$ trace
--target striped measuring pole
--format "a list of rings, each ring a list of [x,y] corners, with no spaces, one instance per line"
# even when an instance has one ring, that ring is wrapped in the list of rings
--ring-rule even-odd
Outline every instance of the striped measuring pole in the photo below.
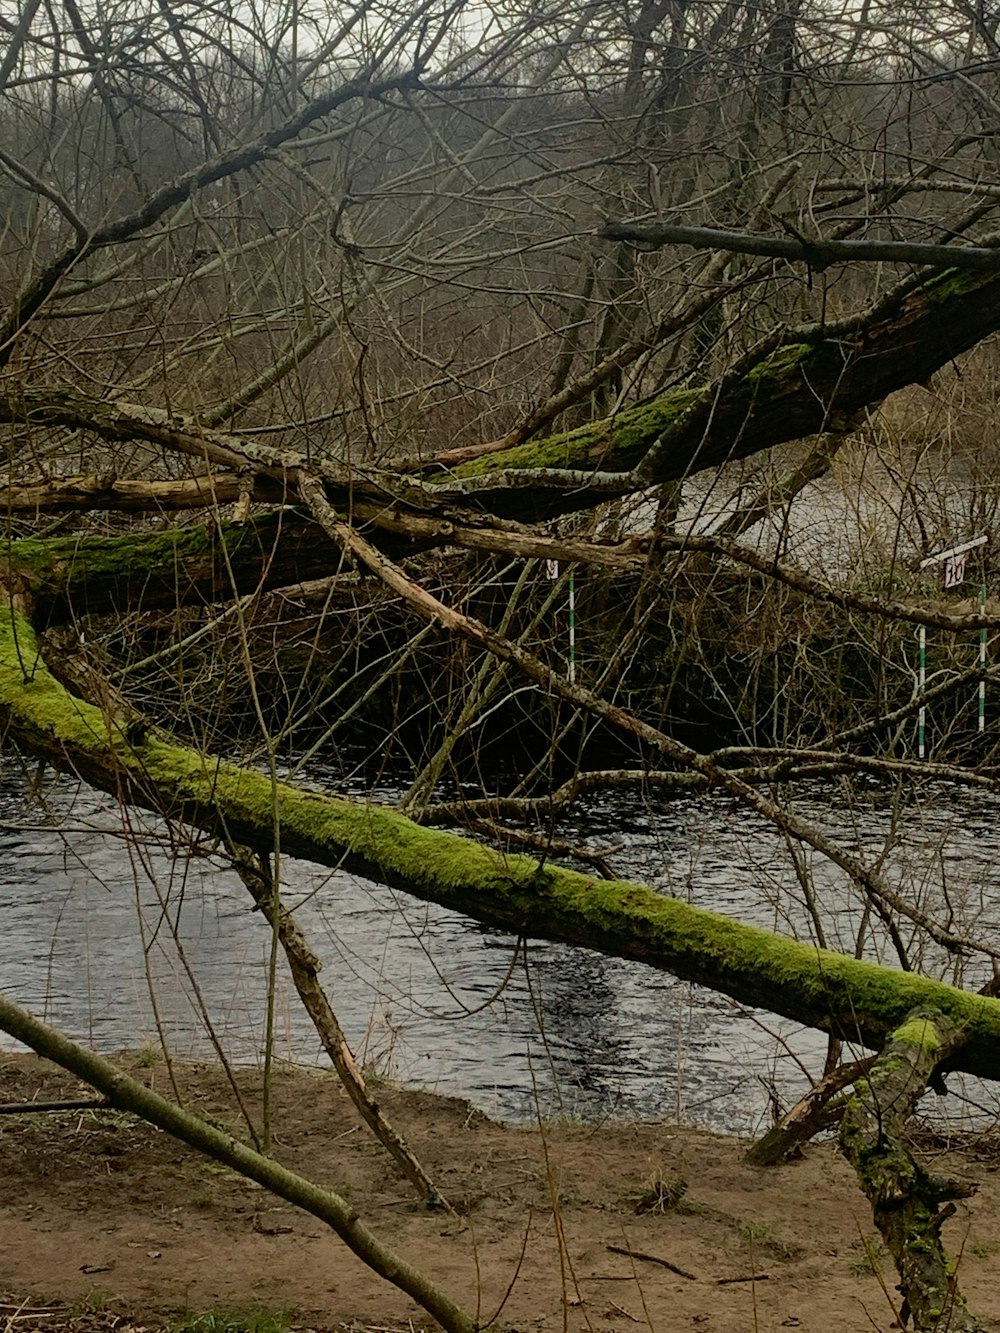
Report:
[[[945,589],[960,586],[965,576],[967,553],[985,544],[988,540],[988,535],[981,535],[921,560],[920,570],[939,564],[943,565],[943,585]],[[922,625],[918,632],[918,696],[922,701],[926,684],[926,630]],[[918,713],[918,758],[926,757],[926,709],[921,701]],[[980,733],[985,732],[985,680],[981,678],[978,688],[978,729]],[[986,631],[982,628],[979,635],[978,662],[981,670],[986,668]],[[981,585],[979,591],[979,603],[981,612],[985,611],[986,587]]]

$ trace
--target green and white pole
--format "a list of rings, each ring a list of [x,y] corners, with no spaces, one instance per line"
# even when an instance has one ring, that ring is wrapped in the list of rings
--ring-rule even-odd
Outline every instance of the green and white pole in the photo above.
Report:
[[[575,684],[576,679],[576,619],[575,596],[575,583],[574,574],[571,568],[568,583],[568,610],[569,632],[568,669],[568,683]]]
[[[978,688],[978,733],[985,733],[985,701],[986,685],[985,678],[981,677]],[[979,666],[981,672],[985,672],[987,661],[987,629],[981,628],[979,638]],[[987,590],[984,583],[979,590],[979,603],[981,616],[985,614]]]
[[[575,595],[575,578],[572,566],[568,573],[568,638],[567,679],[570,684],[575,684],[576,676],[576,618]],[[554,581],[559,578],[559,562],[555,560],[546,560],[545,565],[547,577]]]
[[[989,541],[988,535],[982,534],[974,538],[927,557],[920,562],[919,568],[923,570],[938,565],[944,565],[943,587],[947,589],[958,587],[964,581],[967,553],[984,545]],[[922,760],[926,753],[926,719],[923,701],[926,679],[926,631],[922,625],[919,630],[918,694],[921,700],[918,718],[918,755]],[[978,699],[978,732],[985,732],[985,679],[979,682]],[[986,666],[986,630],[980,630],[978,663],[981,670]],[[981,612],[985,610],[986,586],[981,584],[979,592],[979,603]]]
[[[923,700],[926,683],[926,628],[922,624],[918,630],[918,696],[921,700],[918,716],[918,757],[924,760],[926,753],[926,710]]]

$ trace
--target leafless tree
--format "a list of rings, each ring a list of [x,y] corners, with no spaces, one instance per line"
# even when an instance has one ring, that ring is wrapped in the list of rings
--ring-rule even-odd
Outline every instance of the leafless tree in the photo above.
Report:
[[[42,5],[2,6],[0,419],[6,440],[4,609],[0,624],[0,708],[9,744],[191,834],[188,852],[228,858],[271,927],[273,977],[279,954],[361,1112],[423,1196],[436,1189],[373,1103],[284,892],[287,857],[348,869],[523,936],[551,937],[651,964],[830,1034],[829,1085],[843,1040],[880,1048],[918,1000],[947,1016],[950,1065],[993,1078],[1000,1017],[992,992],[997,952],[975,911],[957,912],[945,891],[914,892],[885,869],[898,820],[874,854],[803,810],[802,780],[879,780],[903,809],[925,779],[995,792],[995,748],[965,723],[933,734],[929,758],[913,747],[917,713],[997,675],[955,645],[1000,627],[998,608],[939,595],[921,560],[996,526],[991,403],[1000,280],[996,23],[981,6],[647,1],[624,11],[603,4],[292,7]],[[712,915],[617,878],[613,855],[568,836],[563,820],[585,791],[724,792],[779,831],[793,875],[797,941]],[[311,758],[347,736],[378,751],[397,776],[398,808],[303,786]],[[237,1163],[326,1219],[450,1328],[472,1327],[468,1316],[350,1225],[339,1203],[279,1177],[258,1157]],[[809,858],[831,867],[858,904],[854,939],[829,941]],[[104,1086],[112,1076],[31,1021],[10,997],[3,1026]],[[589,635],[568,672],[553,613],[569,590],[570,569]],[[515,780],[480,779],[497,736],[527,755]],[[168,1109],[143,1103],[140,1111],[218,1155],[225,1149]],[[931,682],[918,695],[910,645],[917,626],[930,640]],[[901,971],[863,961],[874,940]]]

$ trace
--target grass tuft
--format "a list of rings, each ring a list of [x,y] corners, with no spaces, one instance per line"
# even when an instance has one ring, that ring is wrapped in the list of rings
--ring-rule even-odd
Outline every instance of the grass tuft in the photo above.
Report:
[[[168,1326],[168,1333],[288,1333],[292,1320],[292,1313],[287,1310],[275,1310],[262,1306],[256,1306],[228,1311],[211,1311],[198,1314],[187,1314],[172,1321]]]
[[[636,1214],[651,1213],[665,1213],[676,1207],[685,1197],[687,1190],[687,1181],[680,1177],[670,1177],[657,1170],[635,1202],[635,1210]]]

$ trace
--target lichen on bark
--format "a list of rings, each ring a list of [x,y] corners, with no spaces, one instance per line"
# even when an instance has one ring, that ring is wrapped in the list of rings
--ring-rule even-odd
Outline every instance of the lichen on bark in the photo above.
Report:
[[[903,1304],[898,1323],[905,1328],[911,1317],[915,1331],[946,1329],[951,1333],[979,1333],[983,1326],[968,1309],[956,1281],[955,1268],[944,1251],[940,1234],[942,1225],[955,1210],[950,1200],[971,1192],[970,1187],[935,1179],[916,1161],[907,1139],[907,1123],[939,1062],[962,1044],[964,1034],[939,1010],[923,1007],[914,1010],[890,1036],[881,1055],[858,1081],[844,1111],[839,1141],[872,1205],[874,1221],[899,1271]]]

